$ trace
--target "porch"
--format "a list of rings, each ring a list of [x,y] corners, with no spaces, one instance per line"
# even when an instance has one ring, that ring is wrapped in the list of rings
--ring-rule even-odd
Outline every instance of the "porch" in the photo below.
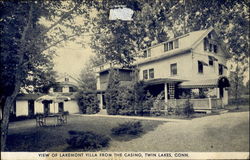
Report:
[[[223,109],[224,107],[224,106],[223,102],[221,98],[211,98],[195,99],[191,99],[193,98],[189,99],[190,103],[192,103],[195,112],[201,112],[210,113],[214,110]],[[178,108],[183,109],[184,107],[184,105],[187,100],[188,99],[170,99],[166,102],[165,100],[159,100],[155,101],[153,109],[158,109],[158,110],[163,112],[167,112],[172,109]]]

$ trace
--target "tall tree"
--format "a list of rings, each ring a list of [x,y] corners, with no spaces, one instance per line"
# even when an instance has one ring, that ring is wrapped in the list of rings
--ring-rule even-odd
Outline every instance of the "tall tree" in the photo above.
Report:
[[[1,59],[0,74],[1,72],[0,80],[1,86],[0,99],[1,109],[3,112],[3,118],[1,122],[1,150],[5,150],[6,139],[8,132],[9,115],[13,103],[22,86],[25,86],[26,81],[29,76],[33,77],[33,79],[43,79],[44,75],[50,69],[50,63],[52,56],[54,53],[51,48],[67,40],[73,40],[74,37],[79,35],[88,30],[87,22],[85,25],[80,24],[75,21],[74,16],[81,14],[86,19],[90,18],[88,10],[90,4],[86,1],[71,0],[73,1],[0,1],[1,15],[0,21],[1,35]]]
[[[219,33],[221,39],[227,43],[231,55],[239,55],[243,54],[248,56],[249,29],[249,17],[248,10],[249,2],[243,0],[239,1],[230,0],[226,1],[221,1],[213,0],[209,1],[203,0],[185,0],[179,1],[175,0],[169,1],[160,0],[152,1],[146,1],[132,0],[123,2],[113,1],[110,2],[104,1],[97,7],[99,10],[94,22],[94,26],[92,32],[95,33],[92,39],[92,48],[98,53],[104,54],[109,61],[116,61],[125,65],[128,65],[132,63],[135,57],[139,56],[135,52],[151,45],[167,40],[171,36],[178,36],[187,32],[205,29],[209,27],[215,27]],[[134,10],[133,21],[123,21],[119,20],[115,21],[110,21],[108,18],[110,9],[111,9],[116,5],[124,5]]]

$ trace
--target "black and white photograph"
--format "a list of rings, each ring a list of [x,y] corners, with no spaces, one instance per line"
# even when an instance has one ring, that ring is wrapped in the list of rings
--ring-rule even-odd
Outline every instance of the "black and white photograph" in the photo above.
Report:
[[[245,0],[62,0],[0,0],[0,111],[1,133],[1,160],[118,160],[206,159],[249,159],[249,51],[250,19],[249,10],[250,1]]]

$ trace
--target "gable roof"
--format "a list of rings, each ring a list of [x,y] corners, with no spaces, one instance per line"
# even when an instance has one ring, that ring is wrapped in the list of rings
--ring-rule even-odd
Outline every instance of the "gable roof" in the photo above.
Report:
[[[67,83],[78,86],[79,80],[71,75],[67,73],[64,73],[60,75],[56,80],[56,82],[63,83],[61,84],[66,83],[69,84]],[[73,80],[75,81],[73,82],[64,82],[64,79],[63,81],[59,81],[65,78],[68,77],[72,79]]]
[[[181,53],[185,53],[190,50],[192,50],[197,47],[197,46],[210,32],[214,31],[217,37],[219,36],[213,27],[212,27],[203,30],[195,31],[177,37],[171,38],[167,41],[163,42],[153,46],[146,49],[142,50],[143,51],[160,46],[164,45],[166,43],[179,39],[179,41],[182,41],[182,44],[179,45],[179,48],[167,51],[167,52],[156,57],[151,57],[135,63],[136,64],[142,64],[147,63],[161,59],[181,54]],[[225,46],[225,44],[222,40],[218,38],[219,43],[220,43],[224,53],[225,53],[226,58],[229,58],[230,56],[228,51]]]

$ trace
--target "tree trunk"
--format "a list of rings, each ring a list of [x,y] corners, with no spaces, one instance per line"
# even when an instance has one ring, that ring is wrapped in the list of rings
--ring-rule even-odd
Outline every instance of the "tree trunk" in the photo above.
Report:
[[[5,103],[4,104],[3,111],[3,115],[2,119],[3,117],[1,124],[1,151],[7,150],[6,149],[6,141],[8,133],[9,121],[10,112],[14,101],[15,101],[15,99],[19,91],[21,85],[21,81],[20,81],[15,84],[15,89],[13,93],[11,94],[13,95],[8,96],[6,99]]]

